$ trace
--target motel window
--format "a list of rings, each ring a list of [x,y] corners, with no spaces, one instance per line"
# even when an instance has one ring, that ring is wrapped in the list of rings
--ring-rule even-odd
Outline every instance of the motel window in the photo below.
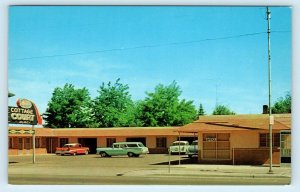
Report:
[[[10,150],[11,149],[13,148],[13,142],[12,138],[9,138],[9,146],[8,144]]]
[[[269,133],[260,133],[259,140],[260,141],[259,146],[262,147],[269,147]],[[280,134],[278,133],[273,133],[272,136],[273,136],[272,138],[273,142],[272,146],[275,147],[280,147]]]
[[[107,147],[111,147],[113,143],[116,143],[116,138],[107,138],[106,141],[106,145]]]
[[[30,138],[25,138],[25,149],[29,150],[30,148]]]
[[[60,138],[60,147],[62,147],[66,144],[68,144],[68,138]]]
[[[166,148],[167,141],[166,137],[157,137],[156,140],[156,146],[159,148]]]

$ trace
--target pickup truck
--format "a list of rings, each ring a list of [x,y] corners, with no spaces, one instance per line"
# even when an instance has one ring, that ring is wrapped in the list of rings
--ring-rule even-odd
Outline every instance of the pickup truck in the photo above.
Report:
[[[171,154],[186,154],[187,149],[189,146],[189,142],[187,141],[174,141],[170,147],[169,148]]]
[[[82,147],[82,145],[78,143],[68,143],[70,144],[66,144],[62,147],[60,147],[56,148],[56,155],[67,155],[65,154],[73,155],[82,154],[87,155],[89,152],[89,148],[87,147]]]
[[[95,153],[101,155],[101,157],[109,157],[113,156],[126,155],[129,157],[138,157],[141,155],[149,153],[149,152],[148,148],[144,146],[141,142],[119,142],[115,143],[112,143],[114,144],[110,147],[106,148],[97,148]]]
[[[191,158],[194,156],[198,156],[198,140],[194,140],[196,141],[193,141],[191,145],[189,145],[189,147],[187,149],[186,153],[190,159]]]

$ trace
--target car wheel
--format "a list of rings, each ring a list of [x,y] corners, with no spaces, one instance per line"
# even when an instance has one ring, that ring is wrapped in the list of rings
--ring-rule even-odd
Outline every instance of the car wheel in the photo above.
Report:
[[[188,155],[189,158],[192,158],[192,155]]]
[[[128,152],[127,156],[128,154],[128,157],[133,157],[135,155],[131,152]]]
[[[100,152],[101,157],[108,157],[107,153],[103,152]]]

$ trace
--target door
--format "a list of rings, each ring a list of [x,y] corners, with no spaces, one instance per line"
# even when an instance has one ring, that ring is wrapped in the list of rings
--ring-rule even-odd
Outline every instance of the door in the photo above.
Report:
[[[18,154],[23,154],[23,138],[18,138]]]
[[[88,147],[90,151],[89,152],[90,154],[94,154],[96,153],[97,143],[97,138],[78,138],[78,143],[79,143],[84,147]]]
[[[291,163],[291,132],[289,131],[282,131],[280,135],[280,149],[281,159],[281,163]]]
[[[31,145],[30,141],[31,143],[31,139],[27,137],[26,139],[25,137],[25,144],[26,154],[30,154],[30,150],[31,146],[29,145]]]

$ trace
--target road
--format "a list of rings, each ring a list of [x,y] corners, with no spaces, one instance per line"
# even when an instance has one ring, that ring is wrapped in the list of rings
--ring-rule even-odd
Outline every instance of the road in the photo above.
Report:
[[[189,185],[236,184],[259,185],[270,184],[274,185],[289,184],[290,180],[290,168],[276,168],[275,171],[285,171],[277,175],[266,175],[267,167],[253,167],[249,166],[245,167],[236,166],[190,165],[194,162],[183,156],[181,158],[181,165],[178,165],[179,156],[170,156],[171,163],[170,170],[168,164],[168,156],[161,154],[153,154],[137,158],[120,157],[102,158],[97,155],[67,156],[45,155],[37,155],[35,164],[32,163],[32,156],[10,156],[8,169],[9,175],[9,184],[62,184],[83,185],[87,184],[128,185],[132,184],[137,185]]]

